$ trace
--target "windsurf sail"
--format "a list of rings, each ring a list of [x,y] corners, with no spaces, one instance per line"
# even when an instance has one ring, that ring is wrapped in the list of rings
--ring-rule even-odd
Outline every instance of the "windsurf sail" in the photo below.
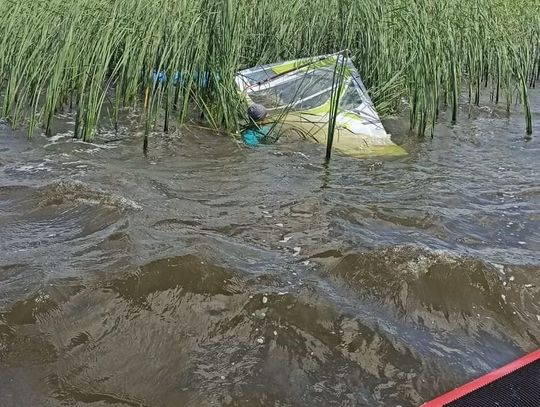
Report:
[[[285,128],[292,129],[321,144],[326,144],[328,132],[328,124],[331,118],[332,99],[338,98],[339,102],[333,144],[335,149],[349,155],[360,156],[371,154],[386,154],[399,155],[406,154],[405,150],[393,143],[390,136],[385,130],[358,72],[351,59],[341,53],[271,64],[240,71],[236,77],[237,86],[249,103],[261,104],[266,107],[270,119]]]

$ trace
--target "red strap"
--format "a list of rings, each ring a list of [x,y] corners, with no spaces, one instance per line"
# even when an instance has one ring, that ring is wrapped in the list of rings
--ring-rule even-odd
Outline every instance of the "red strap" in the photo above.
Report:
[[[442,407],[462,397],[499,379],[535,361],[540,359],[540,348],[537,351],[533,352],[490,373],[466,384],[435,399],[422,405],[422,407]]]

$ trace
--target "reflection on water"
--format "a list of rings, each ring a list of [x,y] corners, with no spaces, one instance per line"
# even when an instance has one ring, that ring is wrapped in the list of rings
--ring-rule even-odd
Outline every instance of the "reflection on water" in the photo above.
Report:
[[[291,141],[253,150],[243,149],[227,138],[192,128],[150,138],[147,156],[142,154],[142,137],[129,128],[90,144],[73,141],[68,132],[48,139],[39,136],[30,141],[4,127],[0,132],[0,405],[11,406],[167,406],[171,405],[288,406],[334,406],[416,405],[540,346],[540,234],[539,133],[525,143],[522,118],[478,111],[472,120],[452,128],[441,126],[433,140],[402,136],[404,126],[398,119],[387,126],[409,153],[408,157],[354,159],[336,156],[329,166],[323,165],[325,149],[307,142]],[[538,122],[540,105],[536,100],[532,105]]]

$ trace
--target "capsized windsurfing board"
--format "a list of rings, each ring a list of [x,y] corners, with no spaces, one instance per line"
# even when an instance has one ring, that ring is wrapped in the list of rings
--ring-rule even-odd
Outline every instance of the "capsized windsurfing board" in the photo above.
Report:
[[[307,138],[322,144],[327,144],[328,126],[331,116],[332,100],[339,91],[339,103],[333,142],[333,148],[345,154],[355,156],[378,155],[406,155],[405,150],[393,143],[390,136],[385,130],[356,68],[351,59],[341,53],[333,54],[266,65],[241,71],[236,76],[237,86],[249,103],[256,103],[265,106],[268,112],[270,121],[277,123],[284,128],[295,130]]]

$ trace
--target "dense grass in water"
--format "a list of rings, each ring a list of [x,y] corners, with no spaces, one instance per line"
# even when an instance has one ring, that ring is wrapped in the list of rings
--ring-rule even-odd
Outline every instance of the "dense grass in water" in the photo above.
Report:
[[[481,92],[487,92],[495,103],[504,103],[509,110],[519,100],[524,106],[528,132],[532,132],[531,116],[528,107],[528,90],[538,81],[540,74],[540,3],[535,0],[182,0],[0,0],[0,88],[2,95],[2,116],[15,126],[25,121],[32,129],[41,125],[48,133],[55,111],[72,108],[76,113],[75,136],[90,141],[100,127],[99,119],[107,113],[115,125],[120,110],[125,107],[140,107],[147,132],[158,123],[182,122],[190,107],[197,106],[213,126],[235,131],[245,110],[234,86],[234,73],[239,69],[263,63],[333,52],[343,49],[350,50],[382,116],[403,109],[404,100],[408,101],[411,125],[420,135],[431,131],[441,109],[450,109],[453,121],[458,119],[458,104],[461,97],[468,97],[471,104],[479,104]],[[170,78],[176,70],[184,73],[180,87],[172,79],[157,85],[153,79],[153,70],[166,71]],[[209,86],[201,86],[198,72],[210,72]]]

